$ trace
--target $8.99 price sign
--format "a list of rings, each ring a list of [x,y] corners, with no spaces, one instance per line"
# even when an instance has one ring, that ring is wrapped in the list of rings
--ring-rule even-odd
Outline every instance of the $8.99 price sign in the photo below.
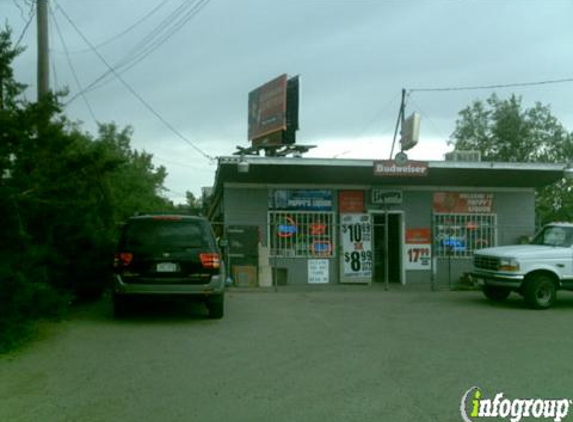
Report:
[[[372,275],[372,252],[371,248],[372,232],[371,223],[369,214],[343,214],[341,220],[341,235],[343,250],[343,276],[348,281],[355,279],[370,279]]]
[[[349,264],[351,270],[350,274],[357,275],[367,272],[371,271],[372,255],[371,251],[366,252],[364,251],[355,251],[351,252],[344,252],[344,259],[346,264]]]

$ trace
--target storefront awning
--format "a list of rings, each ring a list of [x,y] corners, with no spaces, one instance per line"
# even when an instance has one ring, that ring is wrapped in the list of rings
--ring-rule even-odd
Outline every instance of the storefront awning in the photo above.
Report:
[[[536,188],[548,185],[564,177],[565,164],[522,163],[472,162],[438,161],[427,162],[427,171],[425,176],[381,176],[373,174],[375,161],[367,160],[270,157],[259,157],[255,156],[241,157],[220,157],[215,183],[215,189],[225,183],[290,184],[378,186],[388,185],[397,186],[489,187]]]

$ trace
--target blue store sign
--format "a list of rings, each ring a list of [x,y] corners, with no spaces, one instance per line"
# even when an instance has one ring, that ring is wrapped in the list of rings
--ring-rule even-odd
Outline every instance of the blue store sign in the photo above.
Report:
[[[299,190],[279,189],[277,190],[272,190],[269,195],[269,209],[274,210],[307,211],[331,211],[333,207],[333,196],[331,190]]]

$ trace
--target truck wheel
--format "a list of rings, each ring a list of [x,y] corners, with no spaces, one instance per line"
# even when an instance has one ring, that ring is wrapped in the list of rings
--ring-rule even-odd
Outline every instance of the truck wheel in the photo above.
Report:
[[[539,275],[526,282],[524,289],[524,298],[528,306],[534,309],[547,309],[553,304],[556,298],[556,287],[552,278],[546,275]]]
[[[224,294],[219,294],[221,295],[216,295],[212,296],[207,299],[206,304],[209,313],[209,317],[213,319],[221,319],[224,315]]]
[[[502,287],[485,285],[483,288],[483,292],[486,297],[491,300],[497,302],[501,302],[507,299],[507,298],[511,292],[511,290]]]

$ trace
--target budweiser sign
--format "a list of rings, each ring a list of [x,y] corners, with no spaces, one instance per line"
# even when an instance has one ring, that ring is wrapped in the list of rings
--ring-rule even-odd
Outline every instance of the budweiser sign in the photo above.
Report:
[[[426,177],[428,170],[428,163],[421,161],[409,161],[403,164],[399,164],[392,160],[374,161],[374,175],[379,176],[402,177]]]

